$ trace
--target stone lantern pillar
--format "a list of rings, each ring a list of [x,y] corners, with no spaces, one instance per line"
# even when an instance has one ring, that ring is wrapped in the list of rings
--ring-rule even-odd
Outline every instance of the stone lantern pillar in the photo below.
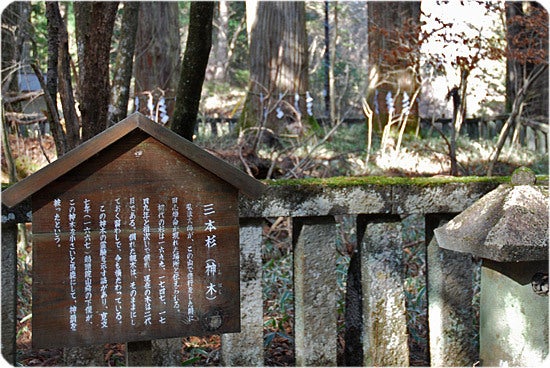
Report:
[[[548,258],[548,186],[535,185],[536,179],[534,173],[528,169],[520,168],[514,172],[511,183],[502,185],[486,195],[445,225],[435,230],[435,236],[440,247],[455,251],[469,253],[482,259],[480,309],[480,359],[483,366],[533,366],[549,364],[548,349],[549,341]]]

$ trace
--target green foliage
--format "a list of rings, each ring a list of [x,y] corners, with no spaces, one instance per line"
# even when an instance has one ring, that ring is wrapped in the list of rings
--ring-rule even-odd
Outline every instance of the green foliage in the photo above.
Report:
[[[245,87],[248,83],[250,75],[250,74],[249,70],[245,69],[241,69],[233,68],[229,70],[229,74],[231,78],[231,79],[235,84],[237,86],[241,87]]]
[[[336,131],[333,138],[327,144],[327,148],[335,152],[364,152],[366,144],[364,138],[366,135],[366,124],[351,124],[346,127],[348,129],[341,129]]]
[[[31,157],[27,156],[20,156],[15,159],[15,165],[18,178],[24,178],[30,175],[36,171],[40,168],[39,164],[33,161]]]
[[[293,269],[293,257],[290,251],[291,247],[289,236],[288,222],[279,219],[272,224],[269,232],[262,245],[263,270],[262,277],[262,288],[264,304],[264,347],[268,348],[276,337],[284,339],[293,344],[293,339],[290,335],[294,319]]]
[[[210,354],[205,350],[199,347],[193,347],[189,352],[190,358],[186,360],[181,364],[184,366],[191,366],[195,363],[199,362],[202,359],[208,358]]]
[[[31,2],[31,14],[30,18],[32,26],[30,29],[30,36],[32,40],[32,48],[31,59],[37,62],[41,70],[44,71],[47,69],[47,20],[45,14],[45,2],[41,1]]]
[[[426,293],[426,251],[424,235],[424,224],[423,217],[418,215],[412,215],[403,219],[403,263],[405,267],[403,271],[404,277],[404,293],[406,305],[407,319],[409,338],[409,344],[414,360],[422,360],[427,358],[428,335],[427,314],[428,303]]]
[[[246,27],[246,7],[244,1],[229,1],[230,13],[228,38],[235,38],[235,44],[233,49],[233,53],[229,63],[229,73],[230,79],[237,87],[246,87],[248,82],[249,76],[248,63],[249,65],[248,54],[248,37]],[[236,36],[234,32],[238,32]]]
[[[264,337],[264,346],[267,347],[271,344],[274,338],[278,336],[287,340],[293,342],[292,338],[288,333],[288,329],[291,328],[293,321],[294,302],[293,285],[293,269],[292,254],[281,255],[280,258],[273,258],[266,262],[263,267],[263,279],[262,281],[265,319],[264,326],[267,332]],[[267,252],[274,253],[273,245],[268,241],[266,244]]]

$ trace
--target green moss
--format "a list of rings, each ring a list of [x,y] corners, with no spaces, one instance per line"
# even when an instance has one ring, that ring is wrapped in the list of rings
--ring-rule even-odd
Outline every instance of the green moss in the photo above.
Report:
[[[475,176],[471,177],[418,177],[414,178],[398,177],[368,176],[363,177],[334,177],[321,179],[317,178],[297,179],[264,180],[264,183],[273,186],[310,186],[333,187],[343,187],[373,185],[381,186],[392,185],[405,185],[428,186],[434,186],[455,183],[491,183],[500,184],[510,182],[510,177],[479,177]]]

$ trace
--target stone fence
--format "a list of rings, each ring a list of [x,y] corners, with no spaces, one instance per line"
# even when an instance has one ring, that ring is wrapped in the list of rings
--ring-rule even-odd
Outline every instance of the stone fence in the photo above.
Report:
[[[402,221],[409,215],[416,215],[423,219],[425,229],[429,339],[429,361],[432,366],[473,366],[478,359],[477,332],[473,323],[474,273],[478,264],[469,255],[440,249],[435,242],[433,230],[470,206],[481,197],[510,178],[420,178],[414,179],[365,177],[300,180],[267,182],[268,188],[259,200],[240,199],[241,289],[241,333],[222,335],[222,364],[228,366],[264,366],[264,330],[262,292],[262,226],[265,218],[292,217],[292,236],[294,263],[294,286],[295,314],[294,335],[296,366],[332,366],[337,364],[337,283],[336,260],[337,225],[335,217],[346,215],[355,217],[358,247],[352,258],[348,274],[346,302],[346,344],[345,363],[349,365],[384,366],[410,366],[410,358],[404,289]],[[16,295],[16,259],[17,223],[30,222],[30,204],[26,202],[10,210],[4,207],[2,213],[2,354],[12,364],[15,358]],[[181,348],[181,338],[127,344],[128,365],[154,365],[159,366],[182,365],[177,361]],[[66,349],[65,360],[68,365],[103,365],[97,354],[103,347]]]

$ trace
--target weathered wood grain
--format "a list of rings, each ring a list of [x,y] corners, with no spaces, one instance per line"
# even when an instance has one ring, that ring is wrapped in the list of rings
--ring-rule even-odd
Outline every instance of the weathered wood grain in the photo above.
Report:
[[[118,341],[134,341],[240,331],[239,280],[239,247],[238,190],[221,179],[144,132],[137,130],[124,136],[123,140],[103,150],[52,182],[33,196],[34,275],[33,282],[33,347],[77,346]],[[70,308],[76,308],[76,328],[71,330]],[[135,262],[135,276],[130,273],[133,253]],[[178,294],[179,308],[173,307],[173,297]],[[193,302],[194,313],[188,314],[189,299]],[[86,277],[86,257],[90,257],[89,273]],[[171,282],[177,272],[179,279],[178,286]],[[216,269],[207,270],[207,263],[216,265]],[[101,314],[107,317],[105,326]],[[101,297],[103,286],[106,297]],[[91,283],[91,291],[85,287]],[[93,312],[85,312],[91,306]]]

